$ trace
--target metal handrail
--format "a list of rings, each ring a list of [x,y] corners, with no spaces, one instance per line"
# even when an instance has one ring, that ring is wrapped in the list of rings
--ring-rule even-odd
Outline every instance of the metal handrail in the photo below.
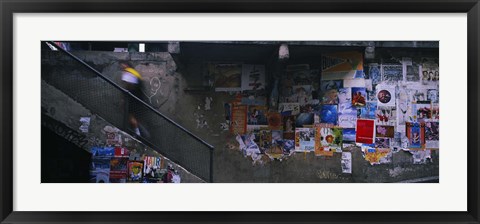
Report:
[[[124,93],[127,94],[145,106],[158,115],[162,117],[191,136],[192,137],[199,141],[208,147],[213,151],[214,147],[200,138],[189,131],[171,119],[167,117],[151,106],[133,94],[105,76],[85,62],[69,52],[65,50],[51,41],[47,41],[47,43],[51,44],[55,47],[83,65],[98,75],[98,76],[112,85],[116,88],[120,90]]]

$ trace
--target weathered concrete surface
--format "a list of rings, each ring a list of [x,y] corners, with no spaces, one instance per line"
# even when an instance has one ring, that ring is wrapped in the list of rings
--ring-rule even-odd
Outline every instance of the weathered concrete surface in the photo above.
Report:
[[[312,154],[297,153],[283,161],[265,161],[264,165],[253,166],[251,159],[243,157],[233,136],[226,131],[222,130],[220,124],[225,122],[223,104],[233,100],[233,95],[213,91],[183,92],[185,88],[192,86],[200,86],[204,84],[205,64],[206,60],[217,61],[227,58],[222,56],[202,55],[205,51],[185,57],[178,68],[169,53],[158,53],[157,57],[150,54],[134,53],[88,52],[74,52],[89,63],[94,64],[99,71],[118,81],[120,74],[117,68],[118,60],[131,60],[137,69],[150,81],[156,76],[162,83],[157,92],[167,93],[171,91],[170,95],[159,95],[157,99],[164,104],[151,103],[154,107],[215,147],[214,160],[214,182],[368,182],[395,182],[417,178],[435,176],[439,176],[439,165],[438,152],[434,151],[432,155],[433,162],[414,166],[412,156],[407,152],[393,153],[392,164],[371,165],[363,159],[360,149],[356,148],[352,150],[352,174],[341,174],[340,154],[335,154],[333,158],[317,157]],[[290,63],[310,63],[314,69],[319,63],[319,58],[303,58],[295,62],[292,58]],[[61,61],[63,56],[59,56],[57,52],[47,52],[46,59]],[[252,59],[247,63],[266,63],[271,55],[254,55],[258,58],[263,58],[264,62]],[[204,111],[205,97],[212,97],[211,110]],[[146,92],[153,91],[159,86],[154,83],[147,87]],[[181,55],[190,53],[182,48]],[[267,70],[272,70],[272,65],[267,65]],[[244,54],[246,59],[251,52]],[[242,55],[242,52],[234,52],[238,55]]]
[[[106,133],[103,128],[112,125],[63,93],[54,87],[42,80],[41,93],[41,99],[42,113],[64,124],[70,128],[77,131],[75,134],[76,138],[74,142],[78,146],[91,153],[92,146],[104,146],[106,142]],[[165,158],[165,166],[171,163],[173,167],[178,170],[183,182],[186,183],[200,183],[205,182],[189,172],[182,167],[166,158],[154,150],[146,146],[136,139],[123,131],[119,131],[122,141],[122,146],[130,150],[131,156],[139,158],[143,155],[148,156],[152,156]],[[88,133],[82,133],[79,128],[81,127],[80,117],[91,117]]]

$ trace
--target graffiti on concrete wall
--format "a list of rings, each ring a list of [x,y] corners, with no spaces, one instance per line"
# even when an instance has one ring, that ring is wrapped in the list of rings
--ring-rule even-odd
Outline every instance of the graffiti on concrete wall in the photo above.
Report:
[[[86,136],[66,126],[66,125],[55,120],[46,115],[42,115],[42,126],[46,127],[58,135],[78,146],[83,149],[88,143],[89,142]]]

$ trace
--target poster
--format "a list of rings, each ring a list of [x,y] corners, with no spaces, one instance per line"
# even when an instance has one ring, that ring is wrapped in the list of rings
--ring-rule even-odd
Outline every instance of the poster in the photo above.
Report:
[[[293,94],[290,96],[284,98],[284,102],[297,103],[301,104],[299,105],[304,105],[308,103],[313,99],[312,95],[312,91],[313,91],[312,85],[294,85],[292,88]]]
[[[266,106],[257,106],[253,105],[255,106],[248,106],[248,114],[247,118],[248,118],[247,124],[250,125],[268,125],[267,115],[267,111],[268,111]]]
[[[110,160],[110,173],[109,177],[110,183],[126,183],[127,177],[127,167],[128,157],[115,157]]]
[[[423,59],[424,62],[422,64],[422,81],[438,81],[439,79],[439,67],[437,63],[432,59]]]
[[[406,122],[406,135],[408,139],[409,143],[408,145],[410,149],[423,149],[425,145],[425,123],[411,122]]]
[[[352,95],[351,92],[351,88],[340,88],[338,91],[338,102],[339,104],[346,103],[352,103],[351,99]]]
[[[315,135],[315,150],[314,152],[315,156],[333,156],[333,153],[328,146],[323,146],[322,143],[322,139],[321,132],[322,128],[333,128],[334,126],[333,124],[321,123],[319,124],[315,124],[314,126],[316,134]]]
[[[369,147],[363,147],[362,145],[362,151],[364,154],[365,160],[369,162],[372,165],[382,164],[387,163],[391,163],[392,159],[392,153],[391,149],[377,148],[377,149]]]
[[[321,110],[321,114],[320,119],[321,117],[321,123],[327,123],[336,125],[337,124],[338,116],[338,110],[337,105],[322,105]]]
[[[258,144],[260,148],[261,152],[264,152],[272,147],[272,131],[270,130],[260,130],[259,133],[259,144]]]
[[[268,126],[270,130],[281,130],[283,129],[282,122],[282,117],[280,113],[276,112],[269,112],[267,117],[268,119]]]
[[[406,81],[409,82],[419,82],[420,80],[420,67],[418,64],[411,61],[410,62],[410,63],[404,65]]]
[[[362,107],[366,105],[366,101],[367,97],[366,88],[360,87],[353,87],[351,88],[352,98],[351,96],[352,101],[352,105],[356,107]]]
[[[375,140],[375,148],[390,148],[390,138],[380,138],[376,137]]]
[[[128,182],[141,182],[143,177],[143,168],[144,164],[143,161],[130,161],[130,159],[127,163],[128,173]]]
[[[314,113],[300,113],[296,118],[296,127],[304,127],[306,125],[312,125],[314,122]]]
[[[351,174],[352,172],[352,156],[350,152],[342,152],[341,162],[342,172],[342,173],[346,173]]]
[[[375,119],[376,117],[377,102],[375,101],[367,101],[366,106],[364,107],[357,108],[357,117],[361,118],[370,119]]]
[[[338,128],[328,128],[322,127],[324,128],[320,128],[321,142],[321,146],[325,146],[329,147],[331,151],[336,152],[341,152],[343,139],[342,138],[342,129]]]
[[[390,125],[392,126],[396,124],[396,115],[397,117],[396,111],[396,107],[377,106],[376,115],[376,123],[379,125]]]
[[[381,125],[377,125],[376,128],[376,137],[393,138],[394,136],[394,126]]]
[[[439,147],[439,122],[436,122],[429,121],[425,122],[425,148],[430,149],[438,149]]]
[[[314,151],[315,147],[315,129],[313,128],[296,128],[295,133],[295,151]]]
[[[357,119],[357,108],[353,107],[351,103],[349,102],[345,103],[339,104],[338,118],[338,126],[342,127],[343,128],[355,128]]]
[[[241,91],[242,83],[242,64],[209,64],[209,75],[214,77],[214,83],[215,91]]]
[[[355,146],[356,136],[355,128],[343,128],[342,131],[342,143],[343,141],[342,148],[346,149],[344,148]]]
[[[356,133],[356,142],[359,143],[372,144],[374,143],[375,129],[375,122],[374,120],[364,119],[359,119],[357,120]]]
[[[296,103],[280,103],[279,106],[279,112],[280,112],[282,116],[297,115],[300,113],[300,104]]]
[[[110,175],[110,163],[111,157],[101,157],[93,156],[92,158],[90,171],[90,175],[91,179],[90,182],[97,183],[109,183]]]
[[[377,104],[379,106],[395,106],[396,98],[395,86],[387,85],[379,85],[376,87],[377,91],[377,95],[376,97],[378,101]]]
[[[351,79],[361,77],[363,77],[363,52],[350,51],[348,52],[338,52],[326,54],[322,54],[322,60],[321,64],[322,68],[321,76],[322,80],[328,80]]]
[[[380,65],[377,63],[370,63],[368,67],[369,69],[369,73],[368,71],[369,77],[372,81],[372,84],[375,85],[380,83],[382,79],[380,68]]]
[[[230,127],[231,133],[236,134],[245,134],[247,125],[247,106],[245,105],[240,105],[236,103],[232,103],[231,106],[231,122]]]
[[[265,67],[264,65],[244,64],[242,67],[241,90],[256,90],[265,89]]]
[[[417,103],[413,104],[414,120],[416,117],[416,121],[421,122],[425,121],[425,119],[432,119],[433,112],[431,108],[431,103],[428,101],[417,101]]]
[[[292,115],[293,116],[283,116],[283,138],[285,139],[289,139],[293,140],[295,135],[295,129],[296,117]]]
[[[439,103],[439,90],[437,89],[427,89],[427,100],[433,103]]]

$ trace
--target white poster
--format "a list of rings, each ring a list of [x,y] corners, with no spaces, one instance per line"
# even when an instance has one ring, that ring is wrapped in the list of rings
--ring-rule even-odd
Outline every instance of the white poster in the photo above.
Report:
[[[244,64],[242,67],[242,74],[241,89],[244,90],[256,90],[265,89],[265,67],[266,66],[262,65]]]
[[[395,86],[391,85],[381,85],[377,86],[377,98],[378,102],[377,106],[395,106],[395,101],[396,103],[395,96],[396,98],[395,90]]]

